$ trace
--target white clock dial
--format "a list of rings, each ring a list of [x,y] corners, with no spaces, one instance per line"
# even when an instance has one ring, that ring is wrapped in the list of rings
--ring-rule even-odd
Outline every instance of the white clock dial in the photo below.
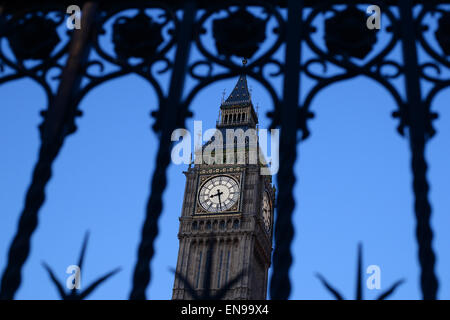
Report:
[[[262,208],[263,212],[262,211],[264,225],[266,229],[267,232],[269,232],[271,227],[271,215],[272,213],[270,200],[269,196],[267,192],[264,192],[263,199],[263,204]]]
[[[206,211],[211,212],[222,212],[228,210],[237,203],[239,196],[239,188],[238,183],[234,179],[227,176],[220,175],[212,178],[206,181],[202,186],[199,193],[198,200],[200,204]]]

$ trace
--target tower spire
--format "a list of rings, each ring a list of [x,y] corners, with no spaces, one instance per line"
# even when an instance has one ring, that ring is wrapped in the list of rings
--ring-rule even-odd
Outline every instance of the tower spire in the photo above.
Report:
[[[226,100],[221,104],[224,106],[245,106],[251,103],[251,96],[248,88],[247,79],[245,73],[242,73],[239,78],[234,88]],[[245,67],[247,63],[247,59],[243,59],[242,62],[243,67]]]
[[[233,90],[228,97],[222,104],[222,105],[227,106],[242,106],[246,105],[251,104],[251,100],[250,95],[247,84],[247,80],[245,74],[244,74],[239,77],[238,81]]]
[[[245,67],[247,63],[246,59],[242,59],[243,71],[239,77],[237,82],[234,88],[226,99],[222,98],[222,102],[220,108],[220,119],[217,123],[217,126],[224,127],[255,127],[258,122],[258,118],[253,107],[251,92],[248,87]]]

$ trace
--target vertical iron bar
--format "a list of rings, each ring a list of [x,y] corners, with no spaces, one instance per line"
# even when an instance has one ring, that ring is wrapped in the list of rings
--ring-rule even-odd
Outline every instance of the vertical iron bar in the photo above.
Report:
[[[273,271],[271,279],[270,291],[271,299],[284,300],[289,298],[291,287],[289,276],[289,272],[292,262],[292,256],[290,248],[293,239],[294,233],[292,218],[295,202],[293,195],[293,190],[296,178],[293,170],[296,158],[297,132],[297,112],[299,100],[299,93],[300,75],[299,71],[301,44],[301,36],[303,1],[295,0],[288,0],[288,13],[286,33],[285,73],[283,95],[281,107],[280,157],[280,167],[278,175],[278,187],[279,189],[277,203],[278,208],[275,226],[275,247],[273,257]]]
[[[362,250],[362,243],[358,243],[357,262],[357,266],[356,287],[356,300],[363,300],[363,285],[362,287],[363,279],[363,271]]]
[[[409,129],[409,138],[412,156],[413,187],[415,198],[416,232],[419,250],[419,261],[421,268],[421,286],[423,299],[428,300],[433,300],[437,298],[438,282],[434,269],[435,259],[435,255],[432,246],[433,232],[430,224],[431,210],[431,206],[428,197],[429,185],[427,181],[427,165],[425,157],[425,150],[427,139],[427,121],[430,121],[429,113],[422,99],[420,81],[420,73],[418,65],[418,60],[416,44],[416,28],[413,17],[413,2],[410,0],[400,0],[401,33],[403,55],[405,70],[405,80],[407,100],[407,113]]]
[[[21,271],[30,252],[31,237],[38,224],[38,213],[45,199],[45,188],[51,177],[51,169],[53,162],[60,150],[75,116],[73,101],[74,94],[79,88],[81,77],[80,72],[87,58],[89,50],[89,37],[97,7],[96,2],[88,2],[83,5],[81,25],[81,29],[74,32],[69,51],[68,59],[63,71],[62,76],[55,99],[49,107],[42,129],[42,140],[38,160],[34,169],[31,183],[27,191],[24,208],[21,214],[17,231],[9,250],[7,265],[2,276],[0,299],[13,299],[21,281]]]
[[[158,220],[161,214],[163,205],[162,198],[167,182],[167,176],[166,172],[170,162],[171,135],[177,124],[177,118],[182,108],[180,107],[187,68],[187,65],[192,37],[196,11],[195,5],[193,1],[188,1],[185,6],[182,20],[177,33],[177,46],[174,67],[171,77],[169,92],[167,99],[161,101],[160,110],[162,113],[160,143],[157,155],[156,165],[151,184],[151,193],[147,204],[146,215],[142,231],[141,240],[138,251],[138,260],[135,267],[133,279],[133,286],[130,295],[130,299],[135,300],[143,300],[147,298],[145,292],[151,278],[150,262],[154,254],[154,241],[158,234]]]

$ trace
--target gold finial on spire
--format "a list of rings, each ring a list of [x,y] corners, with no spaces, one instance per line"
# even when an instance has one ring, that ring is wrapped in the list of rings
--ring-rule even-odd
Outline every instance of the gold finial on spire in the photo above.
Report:
[[[245,66],[247,63],[247,59],[244,58],[242,61],[243,66]]]

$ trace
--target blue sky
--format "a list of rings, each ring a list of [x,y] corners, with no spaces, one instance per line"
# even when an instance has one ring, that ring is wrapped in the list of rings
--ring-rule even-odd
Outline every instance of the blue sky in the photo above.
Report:
[[[374,264],[381,267],[381,292],[401,277],[407,280],[392,297],[398,299],[419,299],[420,295],[409,148],[407,139],[397,135],[396,128],[398,121],[389,114],[397,108],[387,91],[371,80],[359,77],[327,87],[315,98],[311,107],[316,116],[309,124],[312,137],[296,146],[299,157],[294,169],[297,177],[294,193],[296,204],[294,215],[295,237],[292,247],[294,263],[290,272],[293,288],[290,299],[327,299],[332,298],[313,275],[319,271],[348,298],[354,298],[357,242],[362,241],[364,248],[364,267]],[[91,299],[127,299],[131,288],[131,282],[159,139],[150,128],[154,121],[148,114],[157,108],[156,96],[150,86],[137,76],[131,75],[107,82],[88,94],[79,106],[85,115],[77,119],[78,131],[67,139],[53,167],[53,176],[46,190],[46,200],[39,214],[39,226],[33,236],[31,253],[23,271],[23,282],[17,294],[17,299],[57,299],[57,294],[40,262],[45,261],[53,268],[60,279],[65,282],[67,265],[76,264],[84,232],[89,230],[91,235],[81,281],[82,287],[119,265],[123,269],[91,295]],[[48,104],[43,92],[32,80],[24,79],[0,86],[1,105],[0,130],[0,145],[3,151],[0,161],[0,271],[4,269],[9,246],[15,231],[39,146],[38,124],[42,121],[38,113]],[[448,192],[450,185],[450,111],[448,105],[450,94],[448,90],[438,95],[432,107],[441,117],[434,123],[438,132],[428,145],[427,158],[429,165],[430,197],[433,209],[432,222],[435,234],[433,245],[437,254],[436,270],[440,281],[439,299],[450,299],[450,232],[450,199]],[[159,223],[160,233],[156,241],[156,254],[152,262],[152,280],[147,292],[148,299],[170,299],[174,275],[168,270],[175,267],[178,250],[178,220],[181,210],[185,179],[182,172],[187,167],[183,165],[170,165],[168,172],[168,187],[164,195],[164,209]],[[195,116],[187,121],[187,128],[193,130],[193,120],[202,120],[204,130],[215,126],[223,90],[230,92],[238,78],[216,82],[199,93],[190,107]],[[267,128],[269,121],[264,114],[272,108],[272,101],[263,87],[250,77],[248,81],[253,90],[253,102],[259,104],[260,128]],[[365,298],[370,299],[378,295],[380,290],[365,290]],[[302,79],[302,95],[312,85],[310,80]],[[279,90],[281,86],[280,78],[274,78],[274,86]],[[193,79],[187,79],[186,88],[193,87]],[[199,58],[194,48],[191,59]],[[311,53],[304,49],[305,57]],[[381,35],[379,43],[386,40]],[[398,57],[398,49],[392,56]]]

